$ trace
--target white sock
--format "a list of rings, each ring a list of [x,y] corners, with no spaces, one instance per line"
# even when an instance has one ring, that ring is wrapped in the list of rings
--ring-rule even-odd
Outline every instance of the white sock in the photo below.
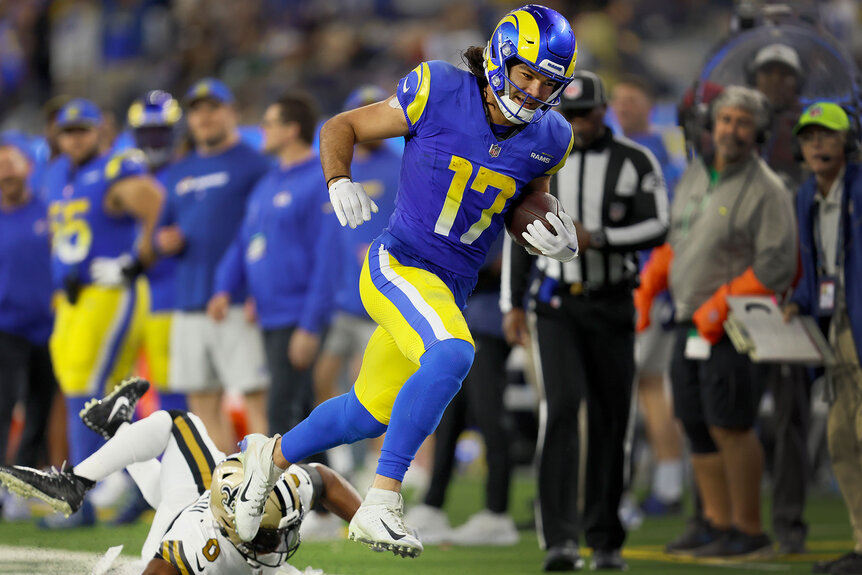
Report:
[[[374,504],[385,504],[393,506],[397,506],[401,504],[401,494],[397,492],[384,489],[376,488],[369,488],[365,499],[363,503]]]
[[[652,491],[656,498],[665,503],[670,503],[680,500],[682,496],[683,486],[683,469],[682,460],[673,460],[658,462],[654,468]]]
[[[157,411],[148,417],[131,424],[122,424],[115,435],[102,447],[74,468],[74,474],[96,482],[100,481],[115,471],[119,471],[134,463],[146,461],[157,457],[163,453],[171,436],[172,422],[171,416],[165,411]]]

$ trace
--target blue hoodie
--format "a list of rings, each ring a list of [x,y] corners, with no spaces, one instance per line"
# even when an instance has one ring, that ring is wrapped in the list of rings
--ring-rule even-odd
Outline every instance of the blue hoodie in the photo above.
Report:
[[[240,230],[218,267],[214,293],[236,293],[246,288],[255,300],[259,323],[263,329],[276,329],[296,325],[309,332],[318,333],[328,324],[333,308],[341,258],[338,222],[329,205],[327,189],[320,165],[319,157],[315,155],[306,161],[287,168],[277,167],[270,170],[256,186],[249,200]]]

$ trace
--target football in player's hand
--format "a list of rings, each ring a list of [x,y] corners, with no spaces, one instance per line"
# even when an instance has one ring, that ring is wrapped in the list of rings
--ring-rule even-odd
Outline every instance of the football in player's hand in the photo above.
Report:
[[[514,242],[524,247],[529,246],[522,234],[527,231],[527,225],[539,220],[550,232],[556,233],[553,227],[546,218],[546,214],[549,212],[559,216],[560,208],[558,200],[553,196],[547,193],[532,192],[534,193],[523,194],[506,212],[504,220],[508,231]]]

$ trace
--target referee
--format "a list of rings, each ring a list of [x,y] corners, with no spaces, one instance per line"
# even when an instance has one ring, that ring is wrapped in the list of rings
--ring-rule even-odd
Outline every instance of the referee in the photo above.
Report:
[[[626,535],[617,514],[624,483],[624,448],[634,374],[634,311],[632,291],[637,278],[637,251],[662,244],[668,224],[667,193],[660,165],[648,149],[613,133],[603,122],[606,110],[606,92],[599,77],[590,72],[575,72],[575,78],[563,95],[559,110],[573,126],[574,146],[564,168],[551,180],[551,192],[575,222],[582,256],[565,264],[540,256],[536,261],[539,273],[527,288],[532,258],[522,249],[505,249],[501,297],[505,334],[511,343],[525,343],[527,316],[522,306],[527,295],[531,334],[542,392],[537,460],[539,467],[537,530],[541,546],[548,550],[544,565],[545,571],[574,570],[582,566],[578,548],[580,525],[577,507],[578,481],[578,409],[582,398],[586,398],[588,415],[588,442],[584,527],[587,545],[594,550],[592,569],[625,569],[620,550]]]

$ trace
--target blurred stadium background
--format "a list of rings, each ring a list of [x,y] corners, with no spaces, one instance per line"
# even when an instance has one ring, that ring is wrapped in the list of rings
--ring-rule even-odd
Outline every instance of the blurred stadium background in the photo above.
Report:
[[[223,79],[234,91],[247,140],[260,142],[256,127],[266,105],[287,89],[300,88],[312,94],[326,116],[339,112],[346,96],[358,85],[372,82],[392,91],[398,79],[422,60],[438,59],[457,62],[464,47],[483,44],[500,15],[520,4],[512,0],[431,1],[415,0],[51,0],[0,0],[0,131],[15,131],[31,139],[35,157],[48,158],[42,137],[45,103],[58,94],[88,97],[103,107],[108,117],[106,138],[120,148],[128,139],[122,122],[129,103],[148,90],[163,89],[181,95],[195,80],[209,75]],[[651,79],[659,95],[653,114],[654,127],[663,133],[669,150],[681,164],[684,160],[683,140],[676,124],[676,103],[726,36],[745,24],[745,14],[758,12],[760,3],[723,0],[646,0],[566,1],[544,0],[572,21],[579,44],[578,68],[597,71],[611,88],[616,78],[631,72]],[[626,551],[632,570],[643,573],[701,573],[731,568],[744,572],[809,573],[812,560],[835,555],[850,546],[849,527],[843,505],[828,476],[823,476],[809,505],[811,554],[771,563],[680,563],[659,552],[663,544],[682,529],[682,518],[650,519],[647,528],[632,533]],[[349,543],[306,543],[292,562],[301,569],[310,564],[329,573],[397,573],[409,568],[416,573],[538,573],[543,555],[528,529],[519,545],[501,550],[432,547],[420,561],[409,563],[374,555]],[[0,523],[0,573],[74,573],[91,564],[96,555],[51,554],[37,564],[33,555],[10,552],[9,546],[53,548],[102,553],[111,545],[124,544],[124,554],[135,557],[146,532],[146,524],[117,528],[100,527],[67,533],[41,532],[30,523]],[[785,2],[805,20],[819,23],[858,64],[862,64],[862,12],[858,0]],[[457,480],[447,508],[454,525],[481,507],[481,470],[466,467]],[[521,468],[511,509],[519,525],[529,525],[534,487],[527,465]]]

